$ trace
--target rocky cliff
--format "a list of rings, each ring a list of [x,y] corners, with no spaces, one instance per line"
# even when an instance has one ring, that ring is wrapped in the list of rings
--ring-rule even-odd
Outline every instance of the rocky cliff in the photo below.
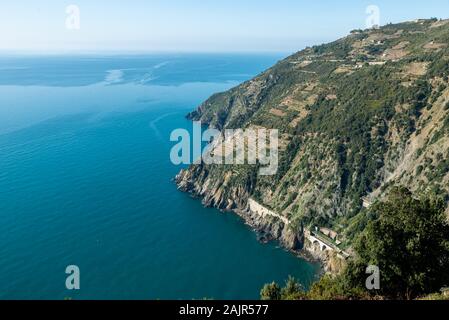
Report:
[[[363,205],[380,199],[395,185],[405,186],[417,194],[430,193],[449,201],[449,21],[432,19],[401,23],[371,30],[355,30],[348,36],[331,43],[305,49],[287,58],[260,75],[227,92],[215,94],[187,117],[218,129],[263,127],[280,130],[280,151],[279,170],[275,176],[260,176],[255,165],[195,165],[181,172],[176,179],[180,189],[201,198],[205,205],[237,212],[253,226],[271,239],[279,239],[289,249],[299,250],[304,246],[303,229],[313,225],[326,226],[340,233],[343,248],[350,248],[352,240],[365,226],[371,214]],[[287,219],[290,224],[274,216],[261,216],[249,209],[249,199],[253,199],[262,206]]]

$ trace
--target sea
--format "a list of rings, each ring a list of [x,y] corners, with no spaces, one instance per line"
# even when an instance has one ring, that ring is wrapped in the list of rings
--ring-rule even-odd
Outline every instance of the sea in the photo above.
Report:
[[[172,164],[169,153],[175,143],[169,140],[172,131],[181,128],[192,130],[192,123],[184,117],[214,93],[225,91],[255,76],[284,57],[280,54],[187,54],[105,55],[0,55],[0,299],[76,300],[227,299],[258,299],[262,285],[275,281],[282,285],[290,274],[306,288],[318,277],[319,265],[306,261],[283,249],[275,242],[264,244],[258,241],[258,235],[235,214],[202,207],[201,201],[177,190],[173,179],[183,166]],[[79,289],[68,286],[67,266],[76,266],[79,272]]]

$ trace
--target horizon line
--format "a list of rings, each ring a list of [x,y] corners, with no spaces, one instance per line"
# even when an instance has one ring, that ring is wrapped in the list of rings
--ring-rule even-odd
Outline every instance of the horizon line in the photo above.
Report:
[[[190,54],[194,55],[195,54],[201,55],[202,54],[208,54],[212,55],[215,54],[258,55],[256,54],[265,55],[287,55],[295,53],[303,49],[299,49],[295,51],[277,50],[198,50],[122,50],[95,50],[65,51],[19,50],[0,50],[0,56],[9,56],[13,55],[22,56],[76,56],[99,55],[109,56],[128,55],[161,55],[168,54],[173,55]]]

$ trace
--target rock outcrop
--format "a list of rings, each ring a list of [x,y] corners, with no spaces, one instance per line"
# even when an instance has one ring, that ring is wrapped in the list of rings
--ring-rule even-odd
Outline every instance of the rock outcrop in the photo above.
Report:
[[[348,249],[371,217],[366,207],[366,198],[373,202],[384,197],[393,186],[405,186],[417,195],[429,194],[449,200],[449,46],[449,24],[444,21],[421,20],[382,27],[378,29],[352,32],[349,36],[331,43],[306,49],[287,58],[260,75],[227,92],[214,95],[188,116],[220,130],[255,127],[280,130],[279,171],[273,176],[260,176],[255,165],[195,165],[181,172],[176,179],[180,189],[202,199],[205,205],[224,210],[235,211],[267,239],[277,239],[287,248],[294,250],[304,247],[314,255],[314,248],[305,243],[302,229],[315,225],[329,227],[341,234],[343,245]],[[250,199],[254,199],[260,206],[276,214],[261,214],[250,208]],[[332,257],[316,256],[321,260],[332,261]],[[336,262],[328,262],[336,268]]]

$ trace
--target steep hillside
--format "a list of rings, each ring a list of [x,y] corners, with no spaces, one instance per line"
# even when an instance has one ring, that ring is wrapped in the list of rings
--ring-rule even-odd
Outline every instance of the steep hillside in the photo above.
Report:
[[[301,249],[304,244],[311,253],[318,250],[304,240],[305,231],[315,226],[338,234],[338,247],[351,253],[352,238],[363,229],[370,217],[364,208],[382,197],[395,185],[405,186],[416,194],[431,193],[449,199],[449,20],[422,20],[381,27],[377,30],[354,30],[349,36],[331,43],[305,49],[289,57],[255,78],[227,92],[215,94],[188,117],[218,129],[259,127],[279,129],[281,140],[279,170],[275,176],[258,176],[256,166],[195,165],[180,173],[176,178],[180,189],[202,198],[205,205],[236,211],[268,238],[280,239],[289,249]],[[263,217],[248,206],[249,198],[292,223],[286,224],[284,220],[273,215]],[[323,259],[332,260],[328,253]]]

